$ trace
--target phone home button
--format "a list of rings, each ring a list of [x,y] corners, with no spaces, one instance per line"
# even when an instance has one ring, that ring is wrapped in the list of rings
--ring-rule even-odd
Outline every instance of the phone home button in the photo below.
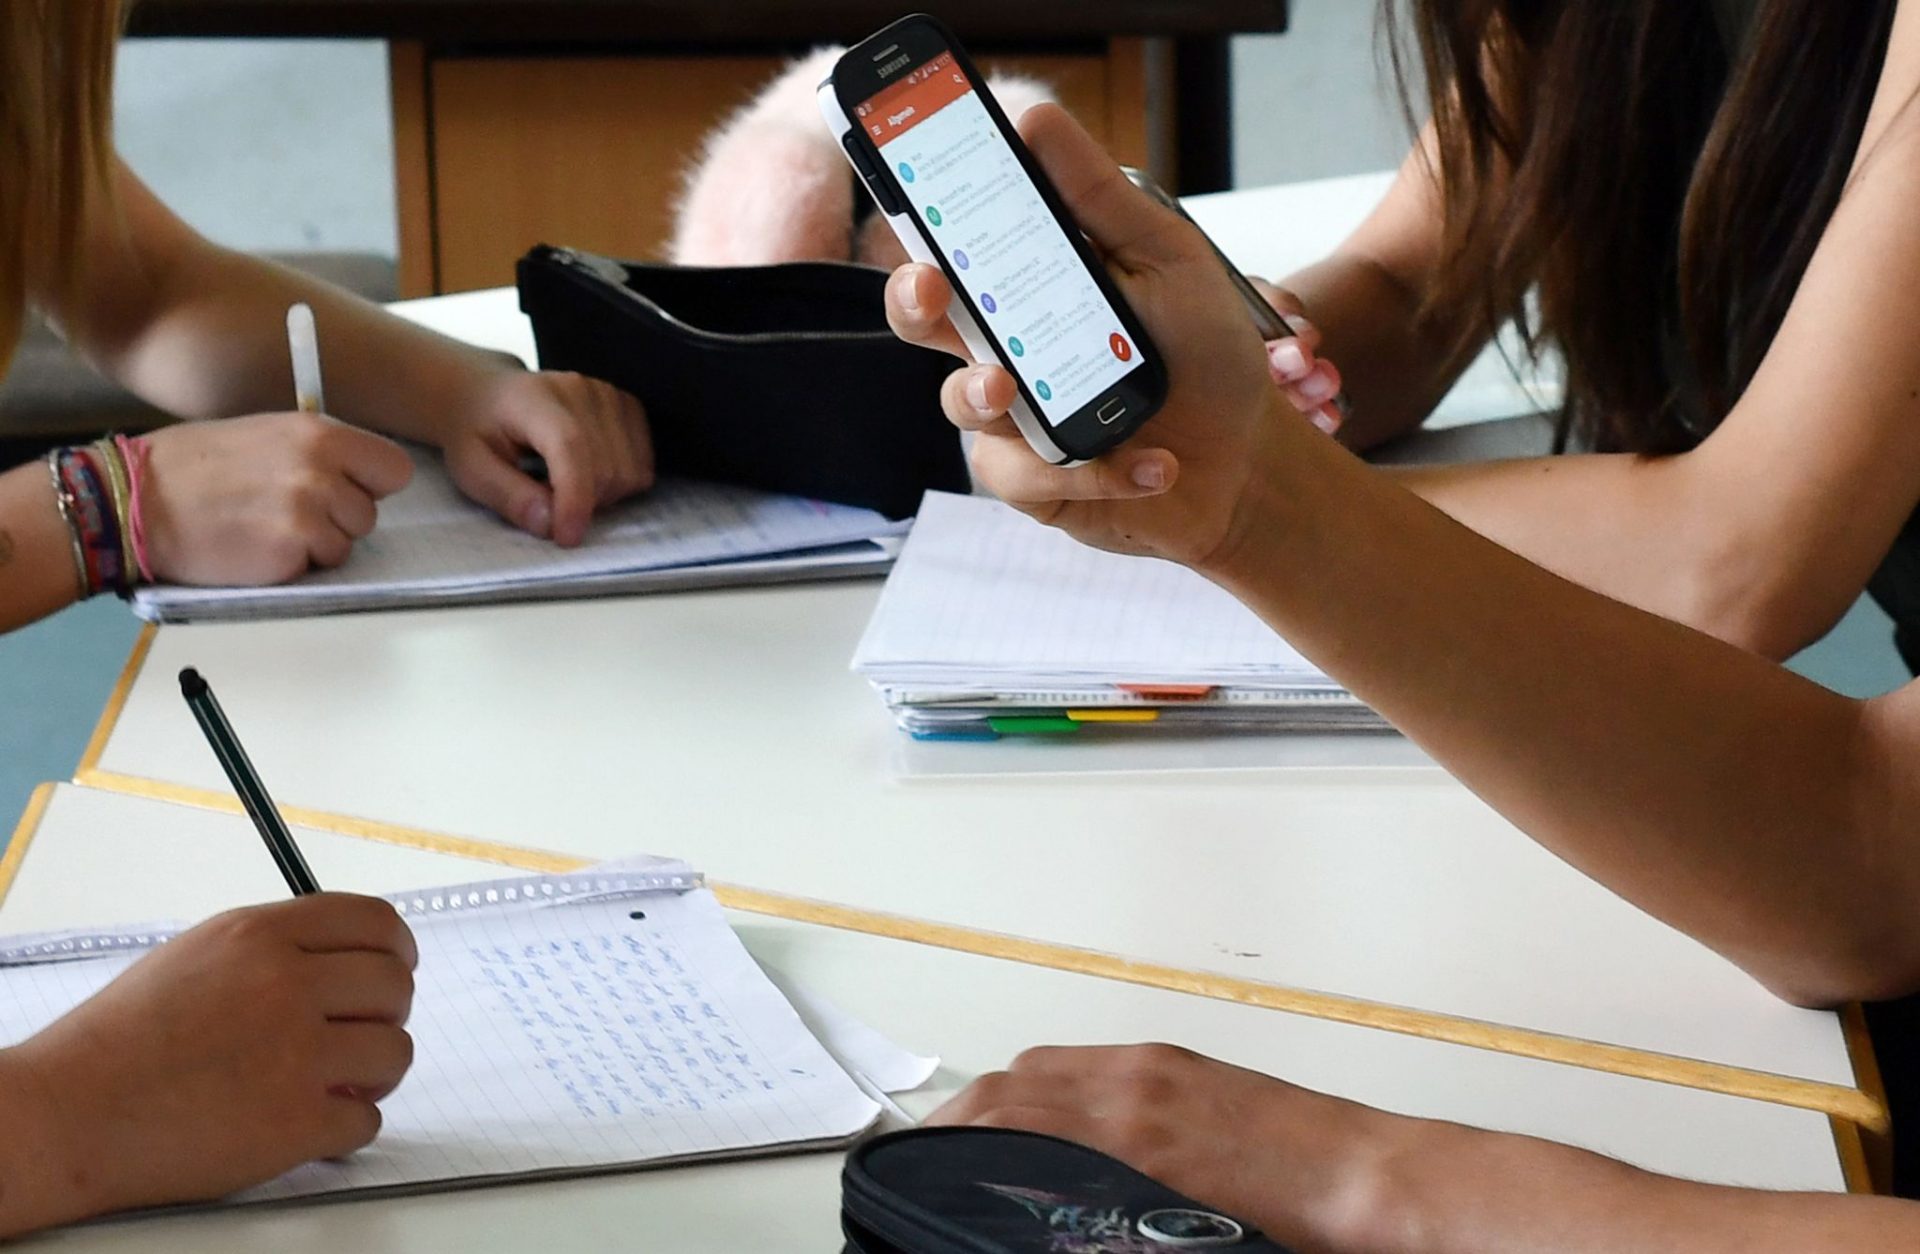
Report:
[[[1117,421],[1127,413],[1127,406],[1120,398],[1111,398],[1096,411],[1096,415],[1101,425],[1110,425]]]

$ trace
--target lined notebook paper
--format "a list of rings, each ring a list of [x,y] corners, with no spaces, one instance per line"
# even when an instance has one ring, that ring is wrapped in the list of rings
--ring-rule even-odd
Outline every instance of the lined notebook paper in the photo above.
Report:
[[[1234,598],[1197,574],[1167,561],[1097,551],[992,499],[929,492],[856,652],[852,667],[878,686],[901,728],[922,739],[978,740],[1009,734],[1047,735],[1381,730],[1386,724]]]
[[[569,551],[522,532],[464,497],[450,480],[436,454],[415,451],[415,476],[407,488],[379,504],[379,525],[338,569],[313,572],[291,584],[266,588],[192,588],[167,585],[141,589],[133,597],[136,611],[153,622],[301,616],[369,609],[582,595],[863,573],[883,568],[893,552],[884,542],[906,529],[873,511],[725,485],[683,480],[663,482],[643,496],[600,511],[583,545]]]
[[[397,900],[414,928],[421,954],[413,1019],[417,1061],[402,1087],[383,1103],[384,1127],[376,1143],[345,1160],[310,1164],[231,1201],[262,1201],[346,1192],[392,1192],[605,1171],[845,1143],[874,1123],[881,1107],[850,1077],[743,948],[708,891],[676,889],[693,878],[670,867],[644,873],[533,878],[412,894]],[[33,938],[0,944],[0,962],[104,952],[109,956],[0,967],[0,1046],[18,1042],[86,999],[138,958],[140,935]],[[896,1080],[924,1081],[933,1064],[894,1052],[873,1066]]]
[[[1254,678],[1329,684],[1324,674],[1232,596],[1195,573],[1170,562],[1094,550],[991,499],[930,492],[855,656],[855,670],[890,683],[973,683],[986,675],[997,685],[1044,687],[1096,678],[1103,682],[1235,683]]]

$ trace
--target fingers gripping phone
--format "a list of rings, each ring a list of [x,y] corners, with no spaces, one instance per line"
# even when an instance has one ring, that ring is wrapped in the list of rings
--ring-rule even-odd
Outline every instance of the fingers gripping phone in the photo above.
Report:
[[[1130,167],[1121,167],[1127,178],[1158,203],[1174,212],[1200,235],[1217,258],[1249,313],[1263,340],[1269,343],[1293,336],[1297,333],[1190,214],[1180,201],[1162,188],[1146,173]],[[1351,407],[1344,388],[1328,402],[1343,421],[1350,417]]]
[[[846,52],[819,91],[820,106],[853,165],[911,258],[941,267],[953,288],[950,318],[976,360],[1004,365],[1019,385],[1011,416],[1031,447],[1047,461],[1065,466],[1094,458],[1122,443],[1162,406],[1168,382],[1161,357],[957,41],[937,20],[918,14],[899,21]]]
[[[1122,171],[1131,182],[1164,207],[1169,209],[1200,234],[1222,266],[1266,342],[1291,337],[1295,333],[1211,237],[1199,225],[1180,202],[1143,171],[1130,167],[1122,167]]]

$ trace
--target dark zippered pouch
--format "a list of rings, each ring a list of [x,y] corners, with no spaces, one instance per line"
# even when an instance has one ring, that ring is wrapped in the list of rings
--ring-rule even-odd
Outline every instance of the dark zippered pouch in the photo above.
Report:
[[[1031,1133],[980,1128],[916,1129],[875,1138],[852,1151],[843,1170],[842,1221],[846,1254],[1171,1254],[1175,1251],[1222,1250],[1237,1254],[1289,1254],[1246,1223],[1189,1199],[1100,1152],[1064,1140]]]
[[[521,309],[530,317],[542,369],[575,372],[606,381],[636,396],[647,409],[661,473],[724,482],[875,509],[893,519],[912,515],[926,490],[968,492],[971,484],[957,433],[939,410],[939,388],[956,363],[942,354],[902,343],[887,328],[884,306],[885,271],[847,264],[805,263],[743,268],[689,268],[628,262],[542,244],[520,260],[517,273]]]

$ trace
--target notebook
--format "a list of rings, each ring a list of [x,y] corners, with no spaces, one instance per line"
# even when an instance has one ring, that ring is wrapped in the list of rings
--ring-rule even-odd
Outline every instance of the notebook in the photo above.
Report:
[[[852,668],[875,684],[905,730],[923,738],[982,739],[1021,733],[1180,731],[1379,730],[1386,724],[1229,594],[1190,570],[1164,560],[1097,551],[992,499],[929,492],[854,656]]]
[[[873,1124],[883,1108],[877,1094],[923,1083],[934,1068],[828,1007],[807,1006],[814,1028],[756,965],[697,876],[682,864],[656,862],[633,868],[504,880],[404,894],[391,899],[414,928],[421,955],[412,1021],[417,1060],[403,1085],[382,1104],[384,1127],[374,1144],[344,1160],[312,1163],[227,1201],[238,1204],[338,1194],[380,1195],[579,1175],[848,1144]],[[0,940],[0,1046],[18,1043],[97,991],[173,930],[152,926]],[[822,1035],[856,1055],[843,1065],[822,1043]]]
[[[312,572],[291,584],[262,588],[204,588],[163,585],[138,589],[132,603],[139,616],[155,622],[210,621],[321,615],[342,612],[618,594],[875,574],[889,567],[907,523],[890,521],[874,511],[720,484],[686,480],[664,481],[646,494],[599,512],[584,544],[570,551],[526,534],[462,495],[431,451],[414,450],[415,474],[410,486],[379,504],[379,525],[338,569]]]

